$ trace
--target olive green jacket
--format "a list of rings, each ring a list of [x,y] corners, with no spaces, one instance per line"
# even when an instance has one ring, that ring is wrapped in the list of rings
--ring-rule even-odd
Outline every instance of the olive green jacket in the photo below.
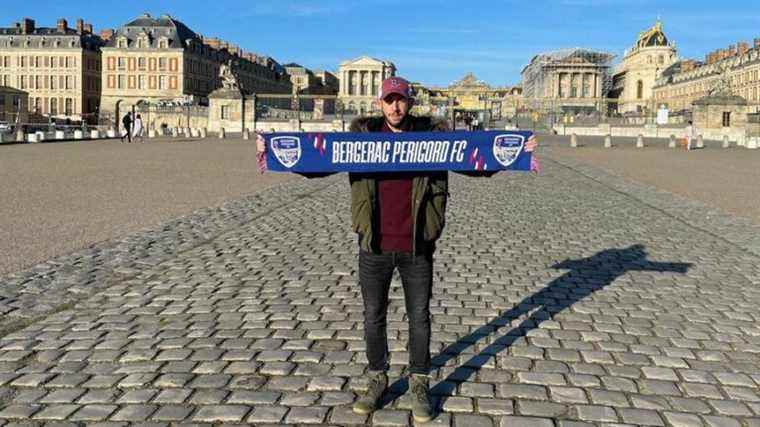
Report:
[[[441,236],[445,223],[445,213],[448,196],[448,172],[428,172],[417,174],[413,179],[412,197],[413,233],[413,252],[417,254],[433,250],[435,241]],[[366,173],[350,173],[352,226],[353,231],[358,234],[360,248],[366,251],[376,253],[380,252],[377,236],[379,231],[378,216],[378,195],[376,174]],[[428,117],[416,117],[409,115],[407,125],[408,131],[428,132],[433,131],[447,131],[446,122],[437,122]],[[355,118],[350,127],[350,132],[376,132],[382,129],[384,118],[380,117]]]

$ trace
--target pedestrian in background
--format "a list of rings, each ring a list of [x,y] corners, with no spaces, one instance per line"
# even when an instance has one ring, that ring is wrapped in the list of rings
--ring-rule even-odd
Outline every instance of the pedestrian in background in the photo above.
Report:
[[[143,135],[144,129],[142,120],[140,114],[137,114],[135,119],[132,125],[133,130],[132,131],[133,137],[136,143],[139,139],[140,142],[144,143],[144,139]]]
[[[124,133],[122,133],[121,138],[121,142],[124,142],[124,138],[126,137],[129,143],[131,140],[132,122],[131,113],[127,113],[123,118],[122,120],[122,124],[124,128]]]

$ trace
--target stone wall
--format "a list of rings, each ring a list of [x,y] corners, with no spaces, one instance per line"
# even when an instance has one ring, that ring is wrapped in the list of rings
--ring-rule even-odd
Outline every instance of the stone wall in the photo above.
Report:
[[[565,127],[560,124],[554,126],[554,130],[557,134],[564,135],[569,135],[573,134],[589,136],[602,136],[611,135],[614,137],[636,137],[641,134],[646,138],[667,138],[671,135],[675,135],[678,139],[686,137],[686,128],[674,128],[670,127],[662,128],[658,128],[654,126],[630,127],[588,126],[589,127],[575,126],[569,126]],[[695,127],[695,135],[703,135],[704,140],[709,140],[722,141],[724,135],[728,135],[730,141],[742,144],[746,143],[747,137],[745,128],[716,128],[708,129]]]

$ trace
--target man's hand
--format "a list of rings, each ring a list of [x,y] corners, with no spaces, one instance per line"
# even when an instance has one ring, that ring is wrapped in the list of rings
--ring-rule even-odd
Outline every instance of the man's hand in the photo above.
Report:
[[[532,152],[536,149],[538,145],[538,141],[534,134],[529,139],[525,146],[525,152]]]
[[[258,132],[256,132],[257,163],[257,168],[259,172],[263,174],[267,169],[266,160],[266,144],[263,135]]]
[[[265,153],[266,151],[266,147],[265,140],[263,136],[263,135],[258,132],[256,132],[256,140],[257,154]]]

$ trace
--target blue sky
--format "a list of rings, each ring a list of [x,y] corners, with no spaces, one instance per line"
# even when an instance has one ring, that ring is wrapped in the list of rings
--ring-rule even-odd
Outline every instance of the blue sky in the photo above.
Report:
[[[71,24],[80,15],[97,29],[117,27],[143,12],[155,15],[169,13],[199,33],[223,38],[251,51],[272,56],[282,63],[296,62],[313,69],[336,70],[340,61],[364,55],[391,60],[396,64],[400,75],[428,85],[446,85],[470,72],[492,85],[519,84],[521,68],[538,52],[568,47],[587,47],[609,51],[621,57],[624,50],[634,43],[638,33],[652,25],[659,15],[669,38],[676,41],[680,56],[702,59],[708,51],[760,36],[760,5],[757,0],[520,0],[487,1],[383,0],[130,0],[122,1],[64,0],[29,0],[25,1],[4,1],[1,26],[9,26],[26,15],[37,20],[37,25],[53,26],[57,17],[66,17]]]

